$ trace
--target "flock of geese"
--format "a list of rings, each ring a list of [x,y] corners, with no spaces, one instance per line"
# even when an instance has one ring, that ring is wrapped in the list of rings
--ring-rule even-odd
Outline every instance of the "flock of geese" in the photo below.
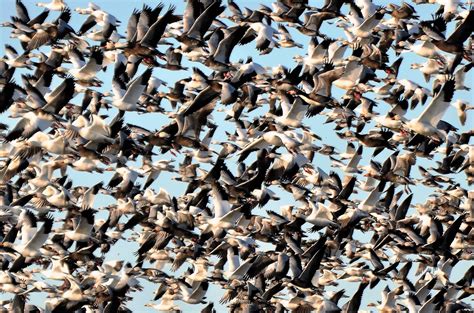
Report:
[[[0,290],[8,296],[0,304],[8,312],[129,312],[128,303],[138,298],[148,307],[161,311],[186,311],[216,312],[224,305],[232,312],[355,312],[374,309],[383,312],[471,312],[474,289],[474,190],[468,190],[474,183],[473,106],[458,97],[470,89],[469,75],[474,55],[474,10],[459,0],[424,0],[380,6],[368,0],[328,0],[324,3],[301,0],[281,0],[251,9],[231,0],[187,0],[182,12],[165,3],[133,9],[125,22],[91,2],[87,8],[72,9],[62,0],[36,4],[44,10],[35,17],[21,0],[16,0],[16,15],[1,24],[12,34],[0,62]],[[287,54],[277,67],[257,63],[256,58],[289,48],[307,48],[306,55]],[[421,72],[426,84],[415,83],[407,73]],[[157,121],[149,128],[139,122],[146,114]],[[152,298],[142,296],[143,286],[156,288]],[[79,28],[70,26],[72,14],[84,21]],[[110,259],[111,251],[128,249],[117,259]],[[448,109],[456,112],[460,120],[446,119]],[[236,47],[244,46],[247,55],[232,54]],[[377,286],[382,291],[375,297],[366,294]],[[86,179],[75,179],[80,172],[93,173]],[[31,302],[39,294],[43,294],[44,303]],[[166,77],[181,76],[173,85]],[[101,205],[103,198],[113,199],[109,205]],[[106,71],[110,81],[98,79]],[[182,193],[176,191],[175,185],[184,186]]]

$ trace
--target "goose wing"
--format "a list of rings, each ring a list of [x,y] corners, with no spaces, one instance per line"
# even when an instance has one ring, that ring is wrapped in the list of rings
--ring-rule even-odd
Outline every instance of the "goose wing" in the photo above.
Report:
[[[78,69],[84,66],[86,63],[85,59],[82,53],[75,47],[71,47],[68,52],[68,55],[69,59],[73,65],[74,68]]]
[[[307,110],[308,106],[305,102],[304,103],[300,97],[296,98],[295,99],[287,115],[287,119],[288,118],[300,121],[303,119]]]
[[[78,35],[81,35],[85,33],[97,24],[96,19],[94,15],[89,15],[88,17],[81,26],[78,32]]]
[[[31,27],[36,24],[43,24],[46,19],[47,18],[49,14],[49,10],[45,9],[45,10],[32,19],[26,24],[30,27]]]
[[[299,276],[298,276],[297,280],[306,284],[312,284],[311,282],[316,272],[319,268],[325,252],[326,248],[325,244],[316,252],[306,264],[303,270]]]
[[[75,227],[75,232],[78,233],[85,235],[90,235],[94,225],[94,212],[92,209],[89,209],[81,211],[81,214],[79,222],[76,228]]]
[[[215,18],[225,10],[225,6],[221,6],[221,0],[214,0],[202,13],[195,21],[189,30],[187,34],[190,37],[194,38],[201,41],[203,37],[211,25]]]
[[[195,97],[191,103],[182,113],[185,116],[189,115],[197,111],[210,103],[216,99],[219,94],[212,86],[209,86],[204,89]]]
[[[30,19],[27,8],[25,6],[22,2],[21,0],[17,0],[16,3],[16,10],[18,18],[24,23],[28,23],[30,20]]]
[[[363,294],[366,288],[369,284],[368,282],[364,281],[362,282],[361,282],[358,288],[358,289],[350,300],[345,304],[343,308],[343,312],[347,313],[350,312],[358,312],[361,304]]]
[[[198,0],[188,0],[185,9],[183,13],[183,33],[187,33],[190,29],[194,23],[196,19],[200,14],[203,10],[203,4]]]
[[[127,24],[127,28],[126,32],[127,34],[126,38],[127,42],[132,42],[137,32],[137,27],[139,20],[140,15],[139,10],[137,10],[135,9],[130,16]]]
[[[343,77],[350,79],[355,82],[358,82],[360,78],[362,72],[364,68],[358,61],[351,61],[345,66]]]
[[[357,150],[354,154],[349,162],[346,167],[347,168],[356,168],[362,158],[363,148],[363,147],[364,146],[360,145]]]
[[[5,47],[4,51],[6,56],[10,59],[16,59],[18,57],[18,53],[15,48],[10,45],[6,44]]]
[[[214,205],[214,217],[219,218],[223,217],[224,216],[231,211],[231,206],[228,200],[229,198],[227,193],[220,184],[213,184],[211,192],[211,195],[213,199]]]
[[[37,230],[37,220],[35,215],[30,211],[28,210],[23,212],[25,213],[22,215],[21,224],[22,224],[21,231],[21,239],[23,244],[27,244],[33,237],[35,234]]]
[[[9,109],[11,105],[12,105],[14,101],[13,97],[15,92],[15,89],[19,86],[12,80],[8,81],[3,87],[2,91],[0,93],[0,113],[2,113]]]
[[[123,98],[127,90],[127,86],[123,80],[119,77],[118,76],[114,76],[112,82],[112,87],[113,93],[115,98]]]
[[[448,108],[453,97],[455,88],[455,81],[452,77],[451,79],[447,80],[438,94],[434,97],[430,103],[424,110],[419,117],[418,120],[428,123],[435,127],[441,119]]]
[[[148,68],[140,77],[135,78],[128,86],[127,90],[124,95],[122,99],[123,102],[128,103],[135,104],[145,89],[150,78],[153,70],[152,68]]]
[[[463,43],[467,40],[474,30],[474,10],[470,10],[467,17],[460,24],[450,36],[447,40],[448,43],[457,44],[461,44]]]
[[[43,224],[38,230],[28,243],[24,246],[25,251],[27,249],[31,251],[37,251],[41,248],[48,238],[49,234],[52,230],[53,222],[54,221],[52,217],[46,217],[44,222]]]
[[[97,184],[90,188],[84,193],[81,204],[81,208],[85,210],[91,208],[94,202],[95,196],[99,191],[101,187],[102,189],[103,183],[101,182]]]
[[[232,51],[242,38],[246,32],[249,26],[239,26],[231,32],[228,36],[221,40],[213,56],[215,61],[225,64],[229,63],[229,59]]]
[[[110,128],[101,117],[95,114],[93,115],[92,116],[92,123],[90,127],[90,131],[94,133],[99,134],[105,136],[110,136],[111,134],[111,130]]]
[[[47,112],[52,113],[58,114],[65,105],[73,98],[75,91],[75,87],[74,78],[69,77],[64,79],[62,83],[51,93],[46,97],[48,103],[43,107],[43,111]]]
[[[51,38],[55,38],[58,32],[57,28],[55,27],[50,27],[47,31],[40,29],[38,30],[28,43],[27,48],[26,46],[26,51],[30,51],[38,48],[49,42]]]
[[[122,175],[116,172],[111,179],[108,185],[108,188],[113,188],[117,186],[121,183],[122,183],[123,179]]]
[[[268,147],[269,143],[262,137],[259,138],[254,140],[245,146],[242,150],[238,152],[238,155],[240,155],[239,162],[242,162],[247,157],[249,153],[256,150],[260,150]]]
[[[171,6],[166,13],[150,26],[146,33],[140,42],[141,45],[152,49],[155,49],[159,41],[163,35],[166,29],[166,26],[170,23],[175,22],[177,17],[173,15],[175,8],[174,6]]]
[[[90,73],[92,74],[97,72],[101,69],[103,60],[104,57],[103,52],[99,47],[93,47],[91,53],[91,55],[86,65],[81,68],[81,71],[84,72]]]
[[[379,23],[383,17],[384,15],[384,11],[380,10],[376,12],[368,18],[359,26],[358,25],[358,29],[365,31],[369,31],[375,28]]]
[[[30,119],[25,117],[21,119],[9,133],[5,137],[5,141],[9,142],[19,138],[24,137],[28,138],[29,137],[37,131],[39,130],[38,128],[31,124],[31,123]]]

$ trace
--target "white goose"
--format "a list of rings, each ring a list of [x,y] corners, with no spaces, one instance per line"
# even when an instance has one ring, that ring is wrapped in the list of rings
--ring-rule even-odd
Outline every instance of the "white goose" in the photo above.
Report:
[[[58,188],[51,186],[53,185],[49,185],[43,190],[42,194],[42,198],[48,202],[49,203],[57,207],[66,207],[64,208],[70,207],[73,205],[73,201],[71,193],[62,186],[59,186]]]
[[[283,96],[281,103],[281,107],[283,112],[281,116],[277,116],[267,112],[267,116],[274,118],[275,121],[285,126],[293,127],[297,127],[301,126],[304,117],[308,107],[299,97],[294,100],[292,104],[289,103],[287,98]]]
[[[113,91],[114,95],[112,104],[120,110],[125,111],[138,111],[138,101],[140,97],[144,91],[147,85],[152,73],[152,69],[150,68],[145,71],[142,75],[132,80],[126,87],[123,83],[119,78],[114,78],[112,83]]]
[[[64,292],[63,291],[62,298],[63,298],[70,301],[81,301],[85,299],[86,299],[90,298],[84,294],[81,287],[80,283],[71,275],[67,275],[65,276],[65,280],[69,285],[69,289]]]
[[[47,113],[40,110],[38,111],[33,111],[23,114],[23,117],[10,132],[5,138],[8,142],[19,138],[29,138],[35,133],[39,131],[43,131],[50,127],[57,118],[52,115]]]
[[[0,58],[0,61],[3,61],[11,67],[20,68],[30,68],[31,66],[31,61],[30,61],[27,53],[20,55],[18,53],[13,47],[9,45],[5,45],[5,49],[4,49],[6,57],[7,58]]]
[[[452,99],[454,94],[455,86],[455,79],[450,79],[445,83],[440,91],[432,100],[421,114],[416,118],[406,124],[408,128],[417,133],[428,137],[435,136],[442,140],[445,136],[438,130],[437,125],[450,105]]]
[[[402,53],[410,52],[411,51],[419,55],[420,56],[427,58],[436,58],[442,60],[444,60],[444,58],[441,54],[437,52],[437,49],[435,45],[431,42],[427,36],[422,36],[419,43],[413,44],[407,41],[403,41],[399,43],[399,45],[408,49],[408,50],[403,51]]]
[[[67,146],[67,142],[64,137],[57,130],[54,137],[43,132],[38,132],[33,135],[28,141],[33,144],[33,146],[41,147],[50,153],[55,154],[61,155],[65,153],[73,151]]]
[[[470,110],[474,110],[474,106],[471,105],[462,100],[459,99],[455,101],[453,105],[456,109],[456,111],[458,115],[460,121],[463,126],[465,125],[467,118],[467,111]]]
[[[307,216],[304,217],[305,221],[313,225],[319,229],[329,226],[339,228],[339,225],[333,221],[333,215],[328,208],[321,203],[318,203],[318,207],[310,200],[309,205],[311,209],[311,213]]]
[[[343,167],[343,171],[346,173],[355,173],[359,172],[358,165],[361,159],[362,159],[363,147],[364,146],[360,145],[348,163],[348,164]]]
[[[22,242],[19,246],[14,246],[15,250],[19,252],[23,257],[38,257],[42,255],[40,249],[47,240],[52,229],[53,223],[53,219],[49,217],[46,217],[44,222],[41,226],[31,238],[25,243]]]
[[[64,0],[52,0],[49,3],[41,2],[36,3],[36,6],[41,7],[43,7],[51,11],[60,11],[66,8],[67,6],[64,2]]]
[[[86,119],[83,115],[79,115],[76,120],[72,124],[70,128],[68,124],[68,130],[74,132],[69,136],[73,136],[75,132],[83,138],[90,141],[98,143],[113,143],[114,139],[110,138],[111,132],[110,128],[100,116],[93,114],[90,121]]]
[[[86,62],[83,55],[75,48],[70,49],[68,52],[69,58],[73,64],[73,68],[67,71],[79,81],[89,81],[96,80],[97,73],[102,69],[102,64],[104,56],[102,51],[96,47],[91,48],[91,54],[88,61]]]
[[[445,65],[443,61],[438,59],[429,59],[424,63],[420,64],[416,63],[412,63],[410,67],[412,69],[416,69],[423,73],[426,82],[428,82],[430,79],[432,75],[437,74],[441,72],[445,69]]]
[[[260,138],[256,139],[250,143],[245,146],[242,150],[238,152],[238,155],[244,155],[252,151],[257,150],[264,149],[272,145],[277,146],[285,146],[288,151],[293,151],[298,146],[298,142],[291,138],[287,135],[283,133],[276,131],[270,131],[264,133]]]
[[[182,295],[181,300],[187,303],[192,304],[200,304],[205,296],[209,286],[209,284],[207,281],[203,281],[199,283],[196,287],[191,286],[186,283],[182,281],[179,281],[178,284]]]
[[[70,274],[70,270],[68,264],[63,260],[60,258],[56,256],[52,256],[51,259],[51,269],[44,270],[40,273],[44,276],[49,279],[56,280],[64,280],[66,276],[66,275]]]
[[[369,212],[373,211],[376,207],[381,195],[382,195],[384,189],[385,183],[386,182],[382,181],[378,184],[377,188],[374,188],[369,194],[366,199],[362,202],[360,206],[362,210]]]
[[[239,280],[244,278],[244,274],[245,275],[252,265],[253,258],[247,258],[241,265],[240,258],[238,253],[238,249],[235,247],[231,247],[227,249],[228,269],[224,272],[224,276],[231,281],[235,279]]]
[[[358,85],[361,76],[364,70],[364,66],[363,66],[356,60],[352,60],[347,63],[344,70],[344,74],[339,78],[333,81],[333,85],[337,87],[345,90],[349,90],[353,88]]]
[[[69,230],[64,233],[65,237],[73,241],[84,242],[94,238],[90,236],[94,227],[94,214],[93,210],[89,209],[87,210],[83,210],[80,215],[79,222],[76,222],[73,230]]]
[[[345,29],[349,31],[354,35],[360,38],[366,38],[371,36],[374,30],[379,24],[383,17],[385,13],[385,9],[381,9],[377,11],[376,11],[370,16],[363,21],[360,25],[351,27],[345,26],[344,27]]]

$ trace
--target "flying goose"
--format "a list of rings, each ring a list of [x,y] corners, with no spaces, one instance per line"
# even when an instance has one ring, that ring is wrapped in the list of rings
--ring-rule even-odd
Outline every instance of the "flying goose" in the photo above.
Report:
[[[11,67],[18,68],[22,68],[24,67],[31,68],[31,62],[28,57],[28,53],[26,52],[20,55],[18,53],[15,48],[10,45],[6,44],[5,47],[5,52],[6,58],[4,58],[0,59],[2,61],[3,61]]]
[[[53,43],[61,39],[68,37],[75,38],[79,43],[83,42],[75,37],[75,31],[68,23],[71,17],[71,11],[66,7],[60,9],[61,13],[54,23],[50,23],[36,24],[34,26],[35,30],[34,34],[29,41],[26,47],[26,50],[29,51],[40,48],[46,44]]]
[[[138,100],[142,94],[145,89],[152,74],[153,69],[149,68],[141,75],[137,77],[133,80],[127,85],[118,77],[114,77],[112,85],[114,94],[114,98],[112,104],[122,111],[136,111],[140,109],[139,107]]]
[[[285,146],[289,152],[296,148],[297,142],[293,139],[286,135],[286,134],[275,131],[270,131],[265,133],[259,138],[246,145],[243,149],[238,152],[239,158],[239,162],[243,161],[247,157],[249,153],[256,150],[263,149],[271,145],[277,146]]]
[[[164,34],[168,25],[169,24],[176,21],[177,18],[174,14],[175,7],[170,6],[166,13],[160,17],[158,16],[163,8],[163,4],[159,3],[154,10],[146,6],[140,13],[134,11],[129,20],[127,27],[127,45],[124,51],[126,57],[136,55],[144,58],[144,62],[150,65],[155,65],[156,63],[154,56],[163,54],[157,50],[156,51],[157,46]]]
[[[212,0],[205,9],[200,12],[198,10],[200,4],[189,2],[191,4],[186,7],[184,14],[184,25],[183,34],[176,38],[183,43],[182,48],[185,51],[191,50],[193,45],[201,45],[205,34],[208,30],[213,22],[225,9],[225,7],[221,6],[222,0]]]
[[[44,244],[47,240],[52,230],[53,224],[53,219],[49,217],[45,217],[43,223],[31,237],[25,237],[29,240],[26,240],[19,245],[15,246],[14,244],[13,247],[14,251],[19,253],[22,256],[26,258],[29,257],[37,257],[41,255],[40,249]],[[7,246],[2,245],[2,248],[5,248]]]
[[[37,6],[47,8],[48,10],[55,11],[61,11],[67,7],[63,0],[52,0],[52,1],[48,3],[42,2],[37,2],[36,4]]]
[[[15,12],[2,25],[9,34],[0,66],[0,163],[0,289],[13,296],[0,303],[3,310],[67,312],[96,310],[109,312],[140,311],[144,304],[133,300],[144,287],[159,284],[147,307],[158,310],[225,311],[359,311],[368,310],[425,312],[471,310],[468,296],[472,294],[472,268],[465,268],[462,278],[455,275],[472,257],[472,236],[474,153],[471,138],[467,76],[472,67],[471,10],[457,0],[422,1],[387,5],[386,9],[369,0],[344,1],[334,0],[320,4],[302,0],[283,0],[247,8],[240,1],[187,0],[182,10],[160,3],[131,8],[125,26],[111,6],[108,13],[97,2],[71,12],[64,1],[52,1],[33,19],[23,0],[5,1],[5,9]],[[44,305],[33,306],[27,294],[48,292]],[[451,103],[460,119],[451,121],[445,114]],[[433,12],[431,20],[423,20],[426,9]],[[381,301],[370,300],[371,294],[382,294]],[[136,251],[133,265],[126,250]],[[433,83],[423,87],[420,74]],[[57,280],[62,285],[54,286],[47,280]],[[370,155],[362,151],[374,147]]]
[[[450,104],[454,94],[455,88],[455,80],[449,78],[438,93],[432,100],[418,117],[407,123],[407,127],[417,133],[428,137],[435,136],[441,139],[445,137],[439,130],[437,127],[438,122],[440,121]]]
[[[80,81],[87,81],[94,80],[97,74],[102,68],[102,64],[104,56],[102,51],[97,47],[91,47],[91,54],[88,61],[86,63],[83,54],[74,47],[68,51],[68,56],[74,66],[74,68],[68,71],[73,77]]]

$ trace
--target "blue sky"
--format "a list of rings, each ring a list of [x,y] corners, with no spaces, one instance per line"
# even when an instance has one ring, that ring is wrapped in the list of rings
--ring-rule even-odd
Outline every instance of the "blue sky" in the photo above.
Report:
[[[259,56],[254,43],[239,47],[232,53],[231,62],[252,56],[255,62],[270,67],[281,65],[291,68],[296,65],[292,57],[297,54],[305,55],[309,38],[293,31],[295,41],[303,44],[304,48],[274,49],[269,55]],[[123,35],[129,17],[134,8],[140,8],[144,2],[154,7],[157,1],[112,0],[94,1],[104,10],[116,16],[122,23],[119,32]],[[334,124],[324,124],[325,115],[303,120],[315,133],[322,137],[322,141],[315,144],[329,143],[344,152],[346,142],[338,138],[333,131]],[[431,90],[431,82],[426,84],[420,71],[410,69],[411,63],[424,63],[425,59],[410,53],[405,53],[398,79],[407,78]],[[126,112],[126,122],[142,126],[151,130],[158,129],[170,121],[160,113],[137,114]],[[143,304],[151,301],[156,286],[141,280],[145,288],[140,292],[135,293],[128,306],[132,310],[138,312],[149,312],[149,308],[143,307]],[[159,179],[151,186],[155,189],[164,188],[171,194],[178,196],[184,192],[186,185],[172,180],[173,174],[162,173]],[[108,182],[111,172],[101,175],[75,172],[69,169],[69,175],[73,180],[75,185],[83,185],[90,186],[100,181]],[[132,252],[139,248],[136,243],[121,241],[121,245],[113,248],[107,255],[107,259],[122,259],[134,261]],[[157,67],[152,74],[156,77],[167,82],[171,88],[175,81],[189,76],[191,71],[170,71]],[[220,141],[227,140],[224,131],[233,131],[233,123],[223,121],[224,114],[216,111],[213,116],[219,127],[214,140]],[[463,132],[474,126],[474,114],[468,114],[468,120],[465,127],[460,125],[454,108],[449,108],[443,119],[458,127]],[[281,189],[272,188],[282,200],[269,204],[264,209],[272,209],[278,211],[280,205],[295,203],[292,197]],[[414,194],[413,203],[423,203],[434,190],[421,186],[412,187]],[[7,21],[10,15],[15,15],[15,0],[2,1],[3,8],[0,12],[0,21]],[[366,290],[363,305],[380,298],[380,292],[386,284],[382,283],[373,290]],[[10,28],[0,28],[0,46],[8,43],[22,51],[16,41],[9,38]],[[325,24],[321,31],[333,38],[345,38],[344,33],[334,25]],[[437,8],[436,4],[415,6],[422,19],[428,19]],[[98,78],[105,82],[100,91],[111,91],[111,77],[113,70],[113,65],[104,73],[100,73]],[[328,172],[332,169],[329,157],[317,154],[313,163]],[[256,8],[258,2],[270,6],[272,1],[235,1],[242,7]],[[78,29],[86,17],[74,12],[70,23],[73,28]],[[32,18],[43,10],[34,5],[35,1],[24,0]],[[473,93],[468,91],[457,91],[454,98],[473,102]],[[217,304],[222,292],[213,286],[206,297]],[[460,262],[453,272],[454,279],[462,275],[468,266],[467,262]],[[101,196],[96,203],[96,208],[113,203],[113,197]],[[341,283],[336,289],[345,288],[347,295],[352,295],[357,284]],[[435,161],[439,160],[439,156],[433,160],[417,159],[417,164],[425,167],[436,166]],[[177,7],[176,13],[180,14],[185,6],[183,1],[163,1],[166,5],[172,4]],[[361,165],[368,165],[374,149],[365,149]],[[86,7],[89,1],[77,0],[68,2],[71,8]],[[464,188],[469,189],[466,183],[464,173],[452,176]],[[389,109],[389,105],[379,100],[375,111],[385,113]],[[209,73],[208,69],[198,63],[185,60],[182,65],[190,67],[196,66]],[[182,158],[168,154],[155,156],[154,160],[172,158],[177,160],[176,165]],[[192,312],[200,310],[203,306],[191,307],[178,302],[185,311]],[[408,118],[417,117],[423,108],[419,106],[407,114]],[[18,120],[7,119],[5,112],[0,118],[0,122],[14,125]],[[391,152],[385,151],[376,157],[376,161],[383,162]],[[357,234],[359,240],[368,241],[372,234]],[[31,300],[40,304],[44,296],[32,296]],[[226,161],[231,169],[235,169],[236,159]],[[353,198],[363,200],[366,195],[363,191]],[[321,6],[324,1],[310,1],[310,5]],[[472,85],[472,70],[468,76],[466,85]],[[172,109],[165,99],[162,104],[167,111]],[[334,87],[333,91],[336,96],[341,96],[343,92]],[[413,177],[420,178],[415,166],[412,171]],[[107,114],[112,118],[117,112],[112,108]],[[51,12],[49,19],[57,18],[58,12]],[[252,116],[266,112],[262,109],[253,112]],[[82,98],[78,96],[72,102],[80,104]],[[373,127],[373,123],[365,126],[365,132]],[[255,213],[264,215],[266,210],[256,210]],[[387,1],[373,1],[377,4],[387,4]],[[390,55],[390,63],[395,60],[396,56]],[[17,71],[17,81],[20,82],[19,74],[24,71]],[[228,20],[223,20],[228,26],[233,24]],[[98,217],[106,217],[105,211]],[[161,87],[163,91],[167,91],[167,87]],[[168,48],[163,46],[162,53]],[[371,98],[375,97],[370,94],[366,94]],[[9,294],[2,296],[8,298]],[[182,269],[187,269],[187,264]],[[141,67],[140,72],[145,68]],[[342,176],[341,172],[335,169]],[[452,31],[452,26],[448,31]],[[209,167],[204,165],[204,169]]]

